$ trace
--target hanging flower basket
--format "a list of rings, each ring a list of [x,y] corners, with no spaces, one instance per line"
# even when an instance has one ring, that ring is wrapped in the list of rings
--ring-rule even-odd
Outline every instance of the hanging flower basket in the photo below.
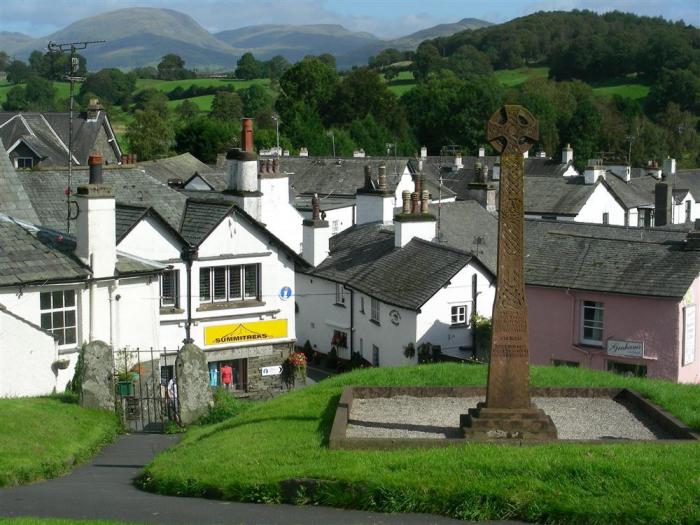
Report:
[[[54,362],[53,365],[56,369],[60,370],[64,370],[67,369],[70,363],[70,360],[66,358],[62,358],[64,359],[59,359]]]

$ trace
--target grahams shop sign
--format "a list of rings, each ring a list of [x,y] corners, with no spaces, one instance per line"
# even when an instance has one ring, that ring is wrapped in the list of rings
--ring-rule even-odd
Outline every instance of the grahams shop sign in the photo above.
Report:
[[[260,341],[268,339],[274,339],[287,337],[287,319],[273,320],[254,322],[230,324],[204,327],[204,339],[205,345],[210,345],[229,344]]]

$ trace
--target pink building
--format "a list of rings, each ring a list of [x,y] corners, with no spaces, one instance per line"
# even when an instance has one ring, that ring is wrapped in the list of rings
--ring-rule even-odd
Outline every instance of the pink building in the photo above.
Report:
[[[700,232],[683,232],[679,230],[644,229],[585,224],[571,224],[543,221],[527,221],[525,269],[528,312],[531,363],[577,366],[634,374],[686,383],[700,384],[700,340],[694,335],[700,309],[695,307],[700,299]]]

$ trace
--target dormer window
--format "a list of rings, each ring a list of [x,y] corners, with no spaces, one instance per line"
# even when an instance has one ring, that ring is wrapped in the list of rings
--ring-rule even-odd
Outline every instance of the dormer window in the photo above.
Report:
[[[31,157],[17,157],[15,160],[15,167],[18,169],[30,169],[34,167],[34,159]]]

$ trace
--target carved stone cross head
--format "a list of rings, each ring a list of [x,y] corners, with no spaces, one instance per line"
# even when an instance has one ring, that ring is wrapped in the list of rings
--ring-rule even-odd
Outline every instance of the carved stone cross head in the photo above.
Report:
[[[487,124],[487,141],[500,153],[507,155],[525,154],[539,138],[538,122],[526,108],[518,105],[504,105],[493,114]]]

